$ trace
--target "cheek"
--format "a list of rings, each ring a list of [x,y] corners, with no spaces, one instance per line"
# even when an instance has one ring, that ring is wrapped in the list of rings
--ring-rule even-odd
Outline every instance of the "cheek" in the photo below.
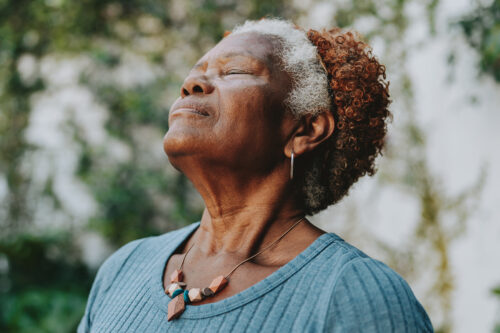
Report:
[[[218,121],[214,127],[214,133],[223,146],[226,153],[232,151],[241,153],[243,151],[253,158],[264,155],[273,154],[278,154],[277,150],[281,150],[280,146],[282,142],[280,130],[281,111],[275,104],[271,96],[262,90],[263,89],[251,88],[247,88],[239,92],[236,98],[225,99],[221,101],[220,110],[221,114]]]
[[[259,89],[252,87],[239,90],[233,94],[227,94],[231,98],[222,98],[219,105],[220,115],[214,129],[216,133],[226,132],[228,136],[237,137],[243,139],[247,136],[258,134],[262,131],[265,124],[268,113],[266,101]]]
[[[220,103],[219,107],[221,115],[221,119],[235,124],[251,122],[263,122],[270,114],[273,110],[274,106],[272,95],[270,92],[268,84],[263,83],[261,84],[256,84],[244,87],[238,87],[221,91],[220,98]]]

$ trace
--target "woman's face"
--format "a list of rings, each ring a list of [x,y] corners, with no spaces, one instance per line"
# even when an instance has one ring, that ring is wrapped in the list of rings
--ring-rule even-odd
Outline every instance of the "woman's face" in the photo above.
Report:
[[[164,149],[173,165],[182,170],[182,158],[187,157],[195,157],[197,161],[208,161],[213,165],[228,167],[232,170],[248,171],[248,167],[263,172],[267,171],[283,158],[283,149],[287,139],[287,128],[283,125],[290,122],[291,117],[285,111],[283,101],[291,87],[290,78],[281,68],[275,55],[276,42],[265,36],[253,33],[229,35],[201,58],[193,68],[185,80],[181,90],[181,95],[172,105],[169,116],[169,129],[164,139]]]

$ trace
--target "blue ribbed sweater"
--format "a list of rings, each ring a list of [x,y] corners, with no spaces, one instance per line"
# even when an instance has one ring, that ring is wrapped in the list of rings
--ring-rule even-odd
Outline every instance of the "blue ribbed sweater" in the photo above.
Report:
[[[180,318],[167,322],[167,307],[170,299],[163,291],[162,276],[165,265],[171,255],[199,226],[198,222],[180,229],[158,236],[133,241],[115,252],[100,268],[90,293],[85,314],[78,328],[79,332],[288,332],[433,332],[432,325],[426,313],[405,281],[385,264],[373,259],[332,233],[326,233],[317,238],[312,244],[291,261],[248,289],[218,302],[200,305],[186,305],[186,309]]]

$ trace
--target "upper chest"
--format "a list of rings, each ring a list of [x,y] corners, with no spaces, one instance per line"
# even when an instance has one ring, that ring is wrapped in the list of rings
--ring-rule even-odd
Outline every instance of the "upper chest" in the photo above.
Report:
[[[191,305],[199,305],[217,302],[241,292],[247,289],[261,281],[279,269],[282,266],[263,266],[255,264],[251,262],[246,262],[240,265],[237,261],[223,262],[224,261],[213,259],[215,260],[203,260],[195,262],[190,262],[189,266],[185,261],[182,267],[182,272],[181,281],[186,283],[185,290],[190,290],[193,288],[198,288],[202,289],[210,286],[215,279],[221,276],[227,277],[227,284],[219,291],[212,296],[206,297],[202,300],[194,303]],[[176,276],[175,271],[180,269],[183,255],[173,255],[168,261],[163,274],[163,287],[167,289],[172,282],[173,276]]]

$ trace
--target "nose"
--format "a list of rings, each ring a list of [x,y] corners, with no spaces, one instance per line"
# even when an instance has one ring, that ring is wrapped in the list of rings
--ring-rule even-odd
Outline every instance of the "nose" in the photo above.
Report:
[[[190,95],[194,95],[201,94],[199,95],[210,94],[214,90],[213,86],[203,74],[203,76],[199,75],[189,75],[185,80],[181,88],[181,97],[183,98]]]

